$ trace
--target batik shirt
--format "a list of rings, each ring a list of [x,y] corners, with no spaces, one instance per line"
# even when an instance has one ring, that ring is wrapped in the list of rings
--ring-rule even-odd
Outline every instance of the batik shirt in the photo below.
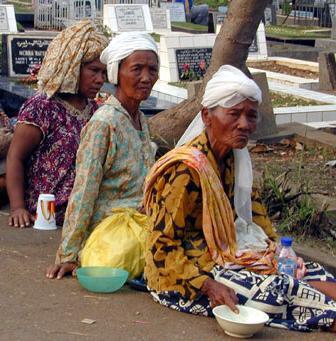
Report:
[[[78,253],[95,226],[111,213],[112,208],[124,207],[129,208],[140,208],[144,181],[146,175],[154,161],[154,154],[150,139],[148,127],[144,116],[141,112],[140,120],[142,131],[136,130],[132,124],[130,115],[121,105],[117,99],[111,96],[105,103],[94,115],[83,130],[80,145],[77,156],[75,183],[67,209],[63,229],[63,236],[56,260],[57,263],[74,262],[78,261]]]
[[[76,153],[79,145],[80,135],[82,129],[98,107],[94,101],[90,101],[84,111],[77,110],[64,101],[57,97],[53,97],[48,99],[46,95],[39,93],[28,99],[21,108],[18,117],[18,124],[26,124],[38,127],[42,131],[43,138],[40,144],[33,152],[27,161],[25,167],[25,199],[26,207],[30,213],[35,214],[39,194],[42,193],[54,194],[56,199],[56,221],[58,225],[62,225],[67,202],[73,186],[75,177],[75,167]]]
[[[194,299],[201,288],[205,280],[212,277],[210,272],[216,264],[211,257],[204,235],[202,227],[202,194],[200,180],[196,171],[184,163],[178,162],[168,168],[162,175],[157,178],[152,191],[149,214],[153,222],[153,230],[149,239],[147,248],[145,273],[150,289],[160,292],[176,291],[187,299]],[[224,167],[221,174],[205,134],[203,133],[190,144],[205,154],[209,162],[220,178],[225,192],[230,202],[231,207],[234,213],[234,160],[232,151],[228,153],[223,161]],[[252,209],[253,221],[261,227],[269,237],[275,239],[276,235],[264,207],[256,190],[252,192]]]

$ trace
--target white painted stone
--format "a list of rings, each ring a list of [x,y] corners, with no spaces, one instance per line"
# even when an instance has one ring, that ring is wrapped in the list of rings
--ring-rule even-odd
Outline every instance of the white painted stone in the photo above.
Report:
[[[275,115],[276,124],[278,125],[281,124],[290,123],[291,121],[291,115],[289,114],[285,114],[287,115]]]
[[[114,33],[137,31],[152,33],[153,29],[152,21],[150,13],[149,6],[145,4],[118,4],[114,5],[110,4],[105,4],[104,9],[103,24],[110,28]]]
[[[332,111],[328,112],[324,112],[322,113],[323,117],[323,121],[332,121],[336,119],[336,111]]]
[[[0,5],[0,33],[16,33],[18,32],[17,28],[17,24],[15,16],[14,6],[12,5]]]
[[[160,8],[169,9],[170,11],[170,20],[173,22],[185,22],[186,20],[185,12],[185,8],[183,3],[165,2],[161,2],[160,4]]]
[[[191,36],[183,37],[183,36],[179,38],[179,45],[181,48],[194,47],[195,47],[196,44],[194,42]]]
[[[322,121],[323,118],[322,113],[323,112],[310,112],[312,113],[307,113],[307,122],[313,122]]]
[[[291,121],[294,122],[303,123],[307,122],[307,120],[306,113],[296,113],[291,115],[292,117]]]

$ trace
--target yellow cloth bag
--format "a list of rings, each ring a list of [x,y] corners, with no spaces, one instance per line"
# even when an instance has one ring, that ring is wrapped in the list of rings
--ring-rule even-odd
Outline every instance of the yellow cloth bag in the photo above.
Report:
[[[112,210],[112,215],[106,218],[97,226],[89,237],[80,255],[82,266],[106,266],[125,269],[129,272],[129,280],[142,274],[145,264],[145,258],[144,254],[146,241],[149,233],[149,218],[134,209],[128,208],[118,208]]]

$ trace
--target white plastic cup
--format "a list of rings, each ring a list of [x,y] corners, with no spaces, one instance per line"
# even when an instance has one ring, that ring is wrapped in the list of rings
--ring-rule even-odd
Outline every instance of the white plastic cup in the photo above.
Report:
[[[34,225],[34,228],[40,230],[53,230],[57,229],[55,217],[55,196],[52,194],[40,194],[38,200],[37,206],[36,217]]]

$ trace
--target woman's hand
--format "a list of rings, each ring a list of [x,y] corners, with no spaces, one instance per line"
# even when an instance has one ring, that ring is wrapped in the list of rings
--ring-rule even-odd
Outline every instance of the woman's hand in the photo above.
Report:
[[[11,210],[10,215],[8,222],[9,226],[19,227],[23,228],[25,227],[29,227],[33,224],[35,219],[34,218],[25,208],[19,208],[17,209]]]
[[[59,279],[63,278],[66,274],[71,273],[73,277],[77,275],[76,274],[77,264],[73,262],[65,262],[67,263],[57,264],[48,267],[46,271],[46,277],[50,279],[56,278]]]
[[[239,311],[235,304],[238,304],[238,299],[233,289],[230,288],[223,284],[216,281],[212,279],[207,279],[204,283],[201,289],[202,293],[204,293],[209,298],[211,306],[213,307],[220,305],[227,305],[234,313],[239,313]]]

